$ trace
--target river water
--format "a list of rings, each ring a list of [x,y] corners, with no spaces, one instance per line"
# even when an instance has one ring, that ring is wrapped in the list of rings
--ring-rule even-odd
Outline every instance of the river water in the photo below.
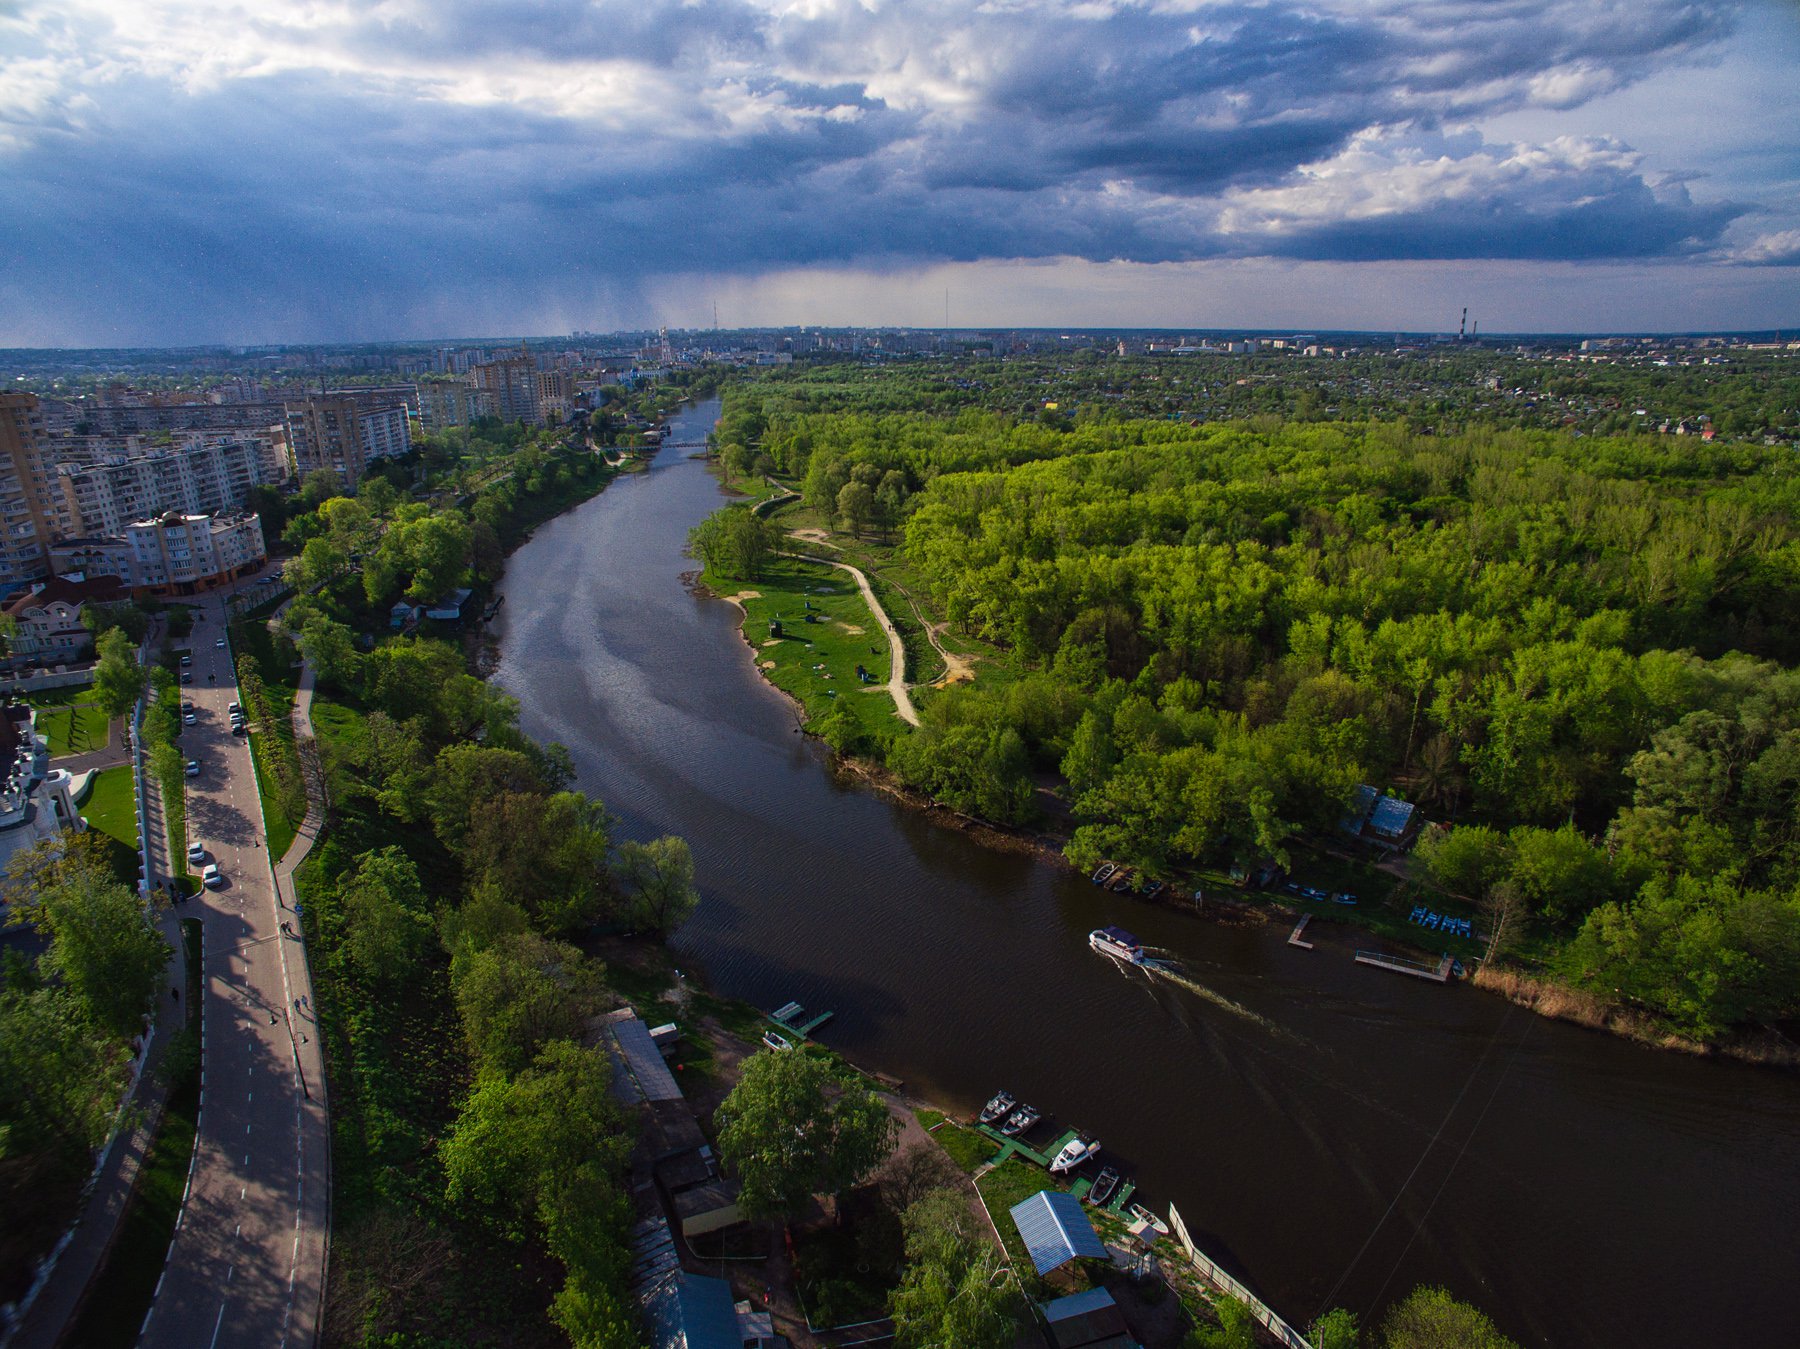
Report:
[[[1065,1124],[1091,1131],[1156,1208],[1174,1200],[1196,1239],[1297,1325],[1333,1304],[1370,1318],[1420,1282],[1442,1282],[1526,1344],[1659,1346],[1794,1341],[1800,1322],[1800,1081],[1781,1074],[1652,1051],[1537,1017],[1467,987],[1437,987],[1353,964],[1353,937],[1318,931],[1316,951],[1288,947],[1285,929],[1223,926],[1109,895],[1054,864],[996,851],[830,772],[822,748],[798,734],[790,704],[758,677],[729,603],[695,597],[684,585],[686,531],[722,503],[721,490],[691,449],[669,445],[651,466],[541,529],[509,562],[499,623],[500,682],[521,701],[525,730],[571,748],[581,787],[601,798],[632,838],[679,832],[691,842],[704,903],[674,945],[720,991],[768,1009],[791,1000],[836,1014],[819,1036],[863,1066],[899,1075],[911,1090],[967,1111],[1003,1086]],[[1085,946],[1089,929],[1116,921],[1181,958],[1187,986],[1124,971]],[[671,441],[701,442],[718,414],[711,402],[676,417]]]

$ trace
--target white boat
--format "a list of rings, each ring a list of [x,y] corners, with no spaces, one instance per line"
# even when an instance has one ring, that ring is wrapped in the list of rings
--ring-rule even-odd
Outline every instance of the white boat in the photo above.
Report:
[[[1128,1213],[1135,1219],[1143,1223],[1159,1236],[1168,1237],[1170,1229],[1164,1221],[1148,1209],[1139,1204],[1134,1203],[1128,1206]]]
[[[1096,1141],[1085,1140],[1077,1136],[1067,1144],[1052,1161],[1048,1170],[1054,1174],[1065,1174],[1075,1169],[1098,1154],[1100,1150],[1100,1144]]]
[[[1089,943],[1091,948],[1103,954],[1135,964],[1142,964],[1145,959],[1143,946],[1134,935],[1120,927],[1111,926],[1089,932]]]

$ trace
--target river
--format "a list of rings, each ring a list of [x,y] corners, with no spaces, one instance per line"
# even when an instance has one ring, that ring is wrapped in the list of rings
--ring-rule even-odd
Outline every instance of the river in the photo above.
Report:
[[[694,596],[684,584],[686,531],[721,504],[721,490],[691,448],[670,444],[651,466],[542,528],[509,562],[499,623],[500,682],[521,701],[525,730],[570,747],[582,787],[602,799],[632,838],[679,832],[691,842],[704,901],[674,945],[720,991],[768,1009],[790,1000],[836,1012],[819,1036],[861,1065],[900,1076],[913,1091],[968,1111],[1000,1087],[1095,1135],[1156,1208],[1175,1201],[1196,1239],[1297,1325],[1332,1304],[1371,1319],[1418,1283],[1442,1282],[1526,1344],[1688,1346],[1732,1341],[1791,1342],[1800,1319],[1794,1216],[1800,1209],[1800,1079],[1652,1050],[1537,1017],[1469,987],[1437,987],[1353,964],[1351,936],[1325,930],[1311,953],[1285,945],[1285,929],[1224,926],[1106,894],[1059,866],[987,848],[915,811],[832,775],[823,748],[797,733],[791,705],[757,676],[730,604]],[[1085,933],[1113,921],[1178,954],[1193,980],[1185,987],[1123,970],[1086,948]],[[671,442],[701,442],[718,414],[713,401],[676,417]]]

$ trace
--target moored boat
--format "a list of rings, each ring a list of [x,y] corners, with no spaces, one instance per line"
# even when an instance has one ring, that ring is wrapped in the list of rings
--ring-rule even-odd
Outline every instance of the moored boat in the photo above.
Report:
[[[1099,1173],[1087,1196],[1090,1203],[1097,1207],[1102,1207],[1110,1200],[1116,1190],[1120,1180],[1119,1172],[1110,1167],[1105,1167]]]
[[[1160,1236],[1169,1236],[1170,1229],[1162,1219],[1140,1204],[1132,1203],[1127,1208],[1128,1214],[1134,1219],[1145,1224]]]
[[[1096,1141],[1086,1140],[1078,1136],[1069,1141],[1051,1162],[1048,1169],[1052,1174],[1065,1174],[1075,1169],[1099,1153],[1101,1145]]]
[[[1018,1103],[1012,1095],[1005,1091],[1000,1091],[984,1106],[979,1116],[979,1122],[986,1124],[991,1124],[1001,1119],[1014,1109]]]
[[[1002,1133],[1010,1137],[1017,1137],[1023,1134],[1038,1123],[1042,1117],[1041,1113],[1029,1105],[1020,1105],[1005,1121],[999,1128]]]
[[[1091,877],[1092,882],[1097,885],[1104,885],[1118,868],[1118,864],[1109,861],[1101,864],[1094,872]]]
[[[1103,954],[1135,964],[1142,964],[1145,958],[1143,946],[1133,934],[1118,926],[1110,926],[1089,932],[1089,943],[1091,948]]]

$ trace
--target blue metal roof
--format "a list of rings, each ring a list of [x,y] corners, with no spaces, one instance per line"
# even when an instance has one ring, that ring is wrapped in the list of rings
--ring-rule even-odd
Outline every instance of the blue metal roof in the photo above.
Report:
[[[1063,1297],[1041,1305],[1047,1322],[1054,1323],[1084,1315],[1117,1305],[1112,1295],[1105,1287],[1097,1287]]]
[[[1409,825],[1415,809],[1413,805],[1392,796],[1383,796],[1376,803],[1369,820],[1369,828],[1374,832],[1385,837],[1397,838],[1404,834]]]
[[[739,1332],[733,1295],[729,1284],[722,1280],[681,1272],[667,1282],[646,1302],[652,1324],[653,1349],[742,1349],[743,1340]]]
[[[1042,1191],[1016,1205],[1009,1211],[1039,1275],[1043,1275],[1078,1257],[1107,1258],[1106,1251],[1083,1210],[1079,1200],[1065,1192]]]

